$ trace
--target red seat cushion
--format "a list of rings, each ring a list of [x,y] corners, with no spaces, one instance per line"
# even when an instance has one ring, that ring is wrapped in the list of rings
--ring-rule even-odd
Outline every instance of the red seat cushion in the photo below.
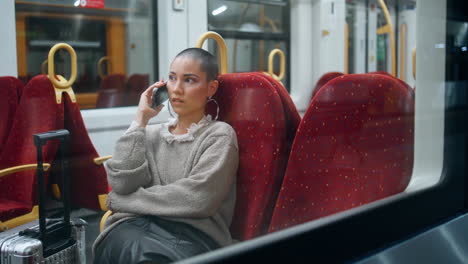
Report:
[[[22,92],[23,87],[23,83],[16,78],[7,76],[8,77],[0,77],[0,135],[0,146],[4,146],[6,142],[8,136],[13,124],[14,118],[19,102],[21,92]]]
[[[302,120],[294,141],[286,172],[270,226],[270,231],[274,231],[290,226],[312,220],[357,206],[401,192],[406,188],[410,180],[413,166],[413,140],[414,106],[409,92],[402,84],[391,77],[375,74],[354,74],[338,77],[329,82],[317,93]]]
[[[316,95],[320,88],[324,86],[326,83],[335,78],[340,76],[344,75],[343,73],[339,72],[329,72],[325,74],[317,81],[317,82],[312,92],[311,101],[315,95]]]
[[[29,213],[31,210],[31,206],[26,203],[19,202],[2,198],[0,198],[0,221],[6,221],[25,214]]]
[[[54,88],[46,75],[40,75],[33,78],[27,85],[23,91],[17,111],[16,111],[10,135],[4,145],[2,153],[0,155],[0,169],[26,164],[37,163],[36,150],[32,136],[34,134],[63,128],[63,104],[56,104]],[[35,175],[35,171],[24,171],[9,175],[0,178],[0,198],[27,204],[30,208],[37,203],[37,184]],[[43,148],[43,158],[45,163],[51,163],[55,157],[58,146],[58,141],[49,141]],[[46,173],[46,185],[47,186],[48,173]]]
[[[213,98],[217,100],[220,107],[220,114],[219,119],[230,124],[236,132],[239,146],[239,165],[237,181],[237,195],[236,206],[231,228],[231,232],[234,238],[241,240],[252,238],[266,233],[267,231],[273,208],[283,176],[282,169],[287,156],[286,132],[284,112],[281,100],[277,91],[268,80],[253,73],[237,73],[235,74],[225,74],[219,77],[219,89]],[[208,110],[213,116],[216,112],[214,103],[209,103]]]

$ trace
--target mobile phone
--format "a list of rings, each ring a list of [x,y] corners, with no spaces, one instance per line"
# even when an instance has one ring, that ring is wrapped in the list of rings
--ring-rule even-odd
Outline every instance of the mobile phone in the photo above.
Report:
[[[154,88],[153,91],[152,99],[152,103],[151,107],[153,108],[156,108],[169,98],[169,97],[166,84],[165,85],[158,88]]]

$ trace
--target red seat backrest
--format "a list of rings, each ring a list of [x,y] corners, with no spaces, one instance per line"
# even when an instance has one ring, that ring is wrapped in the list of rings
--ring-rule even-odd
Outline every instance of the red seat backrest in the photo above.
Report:
[[[0,169],[27,164],[36,163],[36,148],[33,142],[32,134],[39,133],[63,128],[64,113],[63,112],[63,104],[56,104],[54,88],[46,75],[39,75],[30,80],[23,91],[14,119],[10,133],[7,140],[3,146],[0,156]],[[0,178],[0,192],[1,198],[13,201],[24,203],[31,207],[37,202],[37,184],[35,175],[35,171],[24,171],[8,175]],[[45,163],[51,163],[56,155],[58,145],[58,141],[49,141],[43,149],[43,158]],[[46,172],[46,183],[47,185],[48,174]]]
[[[213,98],[218,102],[220,109],[219,119],[230,124],[236,132],[239,148],[239,165],[237,181],[237,197],[235,211],[231,226],[231,233],[235,239],[246,240],[266,233],[267,231],[273,208],[284,173],[280,168],[286,168],[284,164],[288,155],[287,150],[284,110],[277,91],[270,82],[254,73],[222,74],[219,79],[219,89]],[[209,103],[207,111],[214,116],[216,112],[214,103]]]
[[[78,104],[71,101],[67,93],[63,97],[65,113],[65,117],[64,128],[70,132],[69,149],[70,161],[69,173],[71,180],[71,200],[72,204],[87,208],[99,210],[101,209],[97,195],[108,194],[107,176],[103,165],[96,165],[92,160],[99,156],[91,141],[85,126]]]
[[[413,164],[414,132],[413,128],[414,118],[414,106],[409,92],[402,84],[391,77],[377,74],[350,74],[336,78],[326,84],[315,96],[301,122],[295,138],[282,187],[275,208],[269,231],[274,231],[332,214],[401,192],[407,187],[411,177]]]
[[[325,73],[317,82],[312,92],[311,99],[312,100],[315,95],[316,95],[320,88],[324,86],[326,83],[335,78],[340,76],[344,75],[344,73],[338,72],[327,72],[329,73]]]
[[[124,94],[123,92],[116,89],[106,89],[98,91],[98,94],[96,102],[96,108],[106,108],[113,107],[124,106]]]
[[[278,93],[282,102],[286,120],[286,126],[287,138],[289,146],[289,150],[292,145],[297,129],[301,120],[301,118],[293,101],[290,95],[284,86],[279,82],[269,75],[266,75],[262,73],[256,73],[260,76],[268,80],[276,90]]]
[[[99,90],[115,89],[121,92],[124,92],[126,87],[126,76],[122,74],[112,74],[104,77],[101,81]]]
[[[147,74],[133,74],[128,78],[127,83],[127,93],[125,105],[137,105],[139,102],[140,96],[143,92],[149,85],[149,75]]]
[[[12,127],[14,119],[14,116],[18,107],[19,102],[21,93],[23,89],[23,83],[15,77],[5,76],[7,77],[0,77],[0,141],[0,146],[4,146],[6,142],[9,133]]]
[[[379,74],[388,76],[393,78],[399,82],[409,90],[413,98],[414,101],[415,99],[415,88],[411,87],[409,84],[402,80],[396,77],[385,71],[374,71],[376,72],[371,72],[368,74]]]

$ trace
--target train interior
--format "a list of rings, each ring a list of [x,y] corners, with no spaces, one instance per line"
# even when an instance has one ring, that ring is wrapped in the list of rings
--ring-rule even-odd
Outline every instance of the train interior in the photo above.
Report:
[[[127,129],[134,117],[141,93],[151,84],[168,76],[169,65],[176,54],[187,47],[202,47],[217,55],[220,67],[220,89],[214,97],[219,105],[218,113],[211,104],[206,111],[233,126],[238,138],[240,161],[238,175],[236,208],[231,229],[234,238],[244,243],[282,236],[283,231],[296,232],[306,225],[320,228],[351,215],[381,207],[394,201],[407,199],[441,184],[446,166],[447,122],[451,118],[447,109],[465,109],[466,99],[459,91],[466,87],[467,21],[447,18],[449,0],[270,0],[266,1],[246,0],[158,0],[17,0],[0,4],[0,21],[4,26],[5,43],[0,55],[4,60],[0,66],[0,231],[20,226],[38,218],[36,153],[32,134],[65,128],[71,132],[69,151],[72,215],[88,222],[86,233],[86,263],[92,263],[91,247],[101,228],[103,216],[110,213],[106,207],[107,194],[111,189],[107,182],[104,162],[112,156],[115,142]],[[59,176],[58,144],[50,143],[45,148],[47,205],[52,213],[63,202],[62,191],[63,183]],[[151,120],[151,125],[166,122],[170,115],[167,103],[160,114]]]

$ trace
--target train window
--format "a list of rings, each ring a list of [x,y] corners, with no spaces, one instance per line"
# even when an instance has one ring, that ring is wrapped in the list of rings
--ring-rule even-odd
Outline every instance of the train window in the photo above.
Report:
[[[156,2],[147,0],[129,1],[106,1],[105,6],[103,1],[77,1],[25,0],[27,1],[15,1],[18,57],[17,61],[19,78],[26,82],[35,75],[47,73],[47,57],[50,49],[55,43],[64,42],[69,44],[76,50],[78,76],[73,86],[80,108],[85,109],[131,106],[138,103],[139,95],[157,75],[158,68],[155,62],[157,57],[157,44],[153,37],[156,28],[153,14]],[[70,61],[68,53],[59,50],[55,57],[56,72],[65,76],[70,76]]]
[[[239,72],[268,71],[268,58],[271,51],[276,48],[280,49],[284,52],[287,59],[289,58],[289,1],[280,0],[272,1],[240,1],[208,0],[208,29],[217,32],[225,38],[228,51],[228,68],[229,72]],[[286,62],[286,73],[282,82],[289,88],[288,76],[289,66]],[[279,60],[274,60],[274,67],[275,71],[279,70]],[[209,42],[208,50],[215,51],[216,46]]]
[[[349,253],[346,247],[355,248],[360,246],[343,233],[373,237],[380,247],[402,237],[399,227],[405,228],[406,221],[415,226],[442,219],[431,215],[431,209],[445,212],[459,206],[459,193],[450,193],[447,188],[459,190],[455,169],[465,165],[451,166],[466,157],[449,150],[463,148],[464,138],[452,123],[460,119],[458,110],[466,108],[465,94],[460,93],[460,80],[466,88],[467,22],[447,20],[447,3],[457,0],[290,0],[206,0],[166,1],[136,0],[88,1],[99,6],[85,6],[87,1],[17,0],[15,5],[19,77],[26,82],[33,76],[46,72],[46,59],[50,46],[61,41],[70,43],[78,53],[78,79],[74,86],[81,109],[88,109],[136,105],[140,92],[160,76],[166,76],[170,61],[180,50],[194,45],[198,37],[207,30],[217,31],[226,40],[228,56],[228,72],[259,72],[267,70],[268,55],[274,47],[283,50],[286,56],[286,78],[283,82],[293,101],[291,109],[286,109],[288,100],[273,99],[280,86],[267,82],[269,101],[255,93],[263,90],[241,85],[233,86],[232,93],[247,87],[238,105],[230,117],[240,114],[237,123],[240,158],[247,180],[239,181],[238,195],[245,203],[235,209],[240,221],[231,224],[231,232],[242,242],[193,259],[194,263],[210,260],[214,263],[223,263],[225,257],[237,262],[256,250],[263,256],[279,256],[283,251],[294,260],[295,255],[328,252],[331,260],[342,260],[331,245],[339,244],[345,257],[362,254],[368,246]],[[111,154],[115,143],[131,122],[136,109],[130,107],[108,110],[82,111],[91,139],[102,156]],[[58,52],[56,56],[56,72],[69,76],[68,54]],[[257,193],[252,186],[259,189],[266,186],[277,188],[269,194]],[[275,102],[282,106],[275,110],[262,112],[264,119],[258,117],[261,111]],[[258,179],[266,173],[277,176],[274,183]],[[209,41],[206,49],[216,55],[218,46]],[[166,121],[167,111],[156,118],[155,123]],[[388,226],[376,227],[370,219],[384,222]],[[272,164],[261,164],[260,159],[269,156]],[[442,196],[449,203],[436,203]],[[292,241],[298,245],[289,247],[287,241]],[[274,119],[266,128],[267,118]],[[429,207],[421,197],[428,197]],[[271,204],[261,204],[270,198]],[[336,240],[327,240],[329,234]]]

